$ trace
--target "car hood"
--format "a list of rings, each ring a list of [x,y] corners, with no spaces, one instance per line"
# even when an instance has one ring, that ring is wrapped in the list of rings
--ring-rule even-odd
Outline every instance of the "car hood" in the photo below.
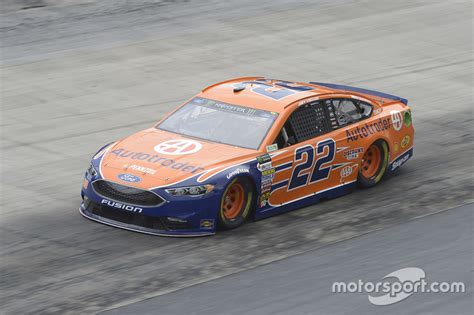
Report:
[[[214,172],[218,169],[225,168],[229,165],[235,165],[258,155],[257,151],[187,137],[154,128],[150,128],[139,132],[117,142],[107,148],[100,163],[100,175],[105,179],[127,185],[147,189],[174,185],[199,174]]]

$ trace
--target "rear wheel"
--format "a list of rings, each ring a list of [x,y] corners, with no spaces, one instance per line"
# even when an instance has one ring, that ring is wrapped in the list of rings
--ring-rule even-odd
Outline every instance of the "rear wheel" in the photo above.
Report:
[[[358,182],[360,186],[365,187],[371,187],[376,185],[380,181],[384,174],[388,166],[389,158],[389,154],[388,147],[385,141],[381,140],[377,140],[367,149],[363,156],[359,170],[358,178]]]
[[[229,184],[222,195],[220,211],[218,216],[219,226],[225,229],[233,229],[243,224],[248,217],[252,206],[253,198],[253,191],[252,186],[249,180],[245,178],[236,178]]]

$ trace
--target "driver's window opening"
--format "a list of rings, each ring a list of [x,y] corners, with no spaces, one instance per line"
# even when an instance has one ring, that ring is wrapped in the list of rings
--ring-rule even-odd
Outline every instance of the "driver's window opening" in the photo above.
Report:
[[[341,127],[348,125],[361,120],[370,116],[373,107],[368,104],[358,100],[348,99],[333,99],[331,100],[326,100],[326,105],[330,108],[332,104],[332,109],[336,118],[337,124],[340,128]]]
[[[350,99],[329,99],[327,100],[314,102],[301,106],[293,112],[284,125],[277,137],[274,143],[277,144],[279,149],[287,147],[295,144],[318,136],[348,125],[366,118],[370,116],[372,112],[372,106],[362,101]]]
[[[276,143],[280,149],[315,137],[331,130],[331,126],[326,118],[326,115],[323,103],[319,102],[314,102],[301,106],[292,113],[277,137]]]

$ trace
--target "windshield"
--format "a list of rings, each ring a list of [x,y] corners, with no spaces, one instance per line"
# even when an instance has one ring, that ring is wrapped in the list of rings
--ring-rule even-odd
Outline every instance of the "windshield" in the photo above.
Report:
[[[160,124],[156,128],[163,130],[211,141],[252,149],[258,149],[261,143],[278,115],[277,113],[245,107],[221,102],[204,98],[197,97],[193,99],[171,115]]]

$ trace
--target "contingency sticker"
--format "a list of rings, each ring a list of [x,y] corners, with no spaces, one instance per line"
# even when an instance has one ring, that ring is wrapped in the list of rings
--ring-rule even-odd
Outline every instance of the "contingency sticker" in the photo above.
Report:
[[[275,169],[272,164],[271,157],[269,154],[265,154],[257,157],[257,168],[261,173],[261,188],[260,186],[261,194],[259,200],[259,206],[264,207],[267,203],[270,196],[272,184],[275,172]]]

